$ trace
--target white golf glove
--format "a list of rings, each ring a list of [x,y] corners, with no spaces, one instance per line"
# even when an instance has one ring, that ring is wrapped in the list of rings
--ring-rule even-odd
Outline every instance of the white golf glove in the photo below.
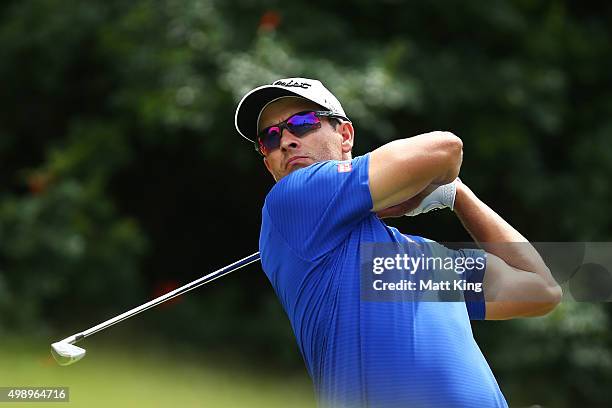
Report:
[[[445,208],[449,208],[453,211],[456,192],[456,185],[457,181],[456,180],[451,183],[443,185],[437,188],[431,193],[424,198],[418,207],[405,214],[407,216],[414,216],[434,210]]]

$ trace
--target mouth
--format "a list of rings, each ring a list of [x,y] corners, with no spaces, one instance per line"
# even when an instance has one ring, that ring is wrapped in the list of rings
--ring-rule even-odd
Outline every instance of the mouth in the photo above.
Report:
[[[287,169],[291,166],[296,165],[302,163],[302,164],[309,158],[306,156],[293,156],[295,157],[291,157],[286,163],[285,168]]]

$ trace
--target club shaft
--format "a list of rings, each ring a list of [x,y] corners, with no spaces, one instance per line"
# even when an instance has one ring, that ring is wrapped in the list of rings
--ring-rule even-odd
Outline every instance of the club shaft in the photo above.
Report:
[[[134,308],[117,316],[92,327],[87,330],[69,337],[61,341],[72,344],[95,333],[105,329],[133,316],[158,305],[173,298],[181,295],[232,272],[259,260],[261,254],[257,252],[249,256],[239,260],[231,264],[176,289],[150,301],[140,306]]]

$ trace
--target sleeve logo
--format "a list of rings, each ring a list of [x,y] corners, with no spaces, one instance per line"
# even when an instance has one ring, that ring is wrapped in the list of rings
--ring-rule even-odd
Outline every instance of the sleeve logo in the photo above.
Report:
[[[351,172],[352,170],[352,164],[349,160],[349,162],[343,162],[338,164],[338,173],[342,173]]]

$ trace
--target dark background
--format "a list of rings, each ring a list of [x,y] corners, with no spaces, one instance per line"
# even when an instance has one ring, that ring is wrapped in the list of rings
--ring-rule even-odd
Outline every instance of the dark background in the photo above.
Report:
[[[437,129],[450,130],[464,140],[464,161],[461,177],[480,197],[532,241],[609,241],[611,237],[612,113],[611,3],[605,2],[525,1],[302,1],[86,1],[35,0],[2,2],[0,15],[0,333],[34,333],[57,337],[85,328],[257,251],[261,205],[273,182],[254,150],[234,129],[234,109],[243,94],[251,88],[287,76],[319,78],[339,98],[356,128],[355,155],[363,154],[388,141]],[[609,304],[565,303],[546,318],[474,323],[475,335],[511,405],[536,403],[558,407],[600,407],[612,405],[612,364]],[[111,330],[142,333],[167,345],[239,354],[248,361],[299,370],[303,367],[288,321],[258,263]],[[450,211],[390,221],[404,232],[442,241],[466,241],[470,238]]]

